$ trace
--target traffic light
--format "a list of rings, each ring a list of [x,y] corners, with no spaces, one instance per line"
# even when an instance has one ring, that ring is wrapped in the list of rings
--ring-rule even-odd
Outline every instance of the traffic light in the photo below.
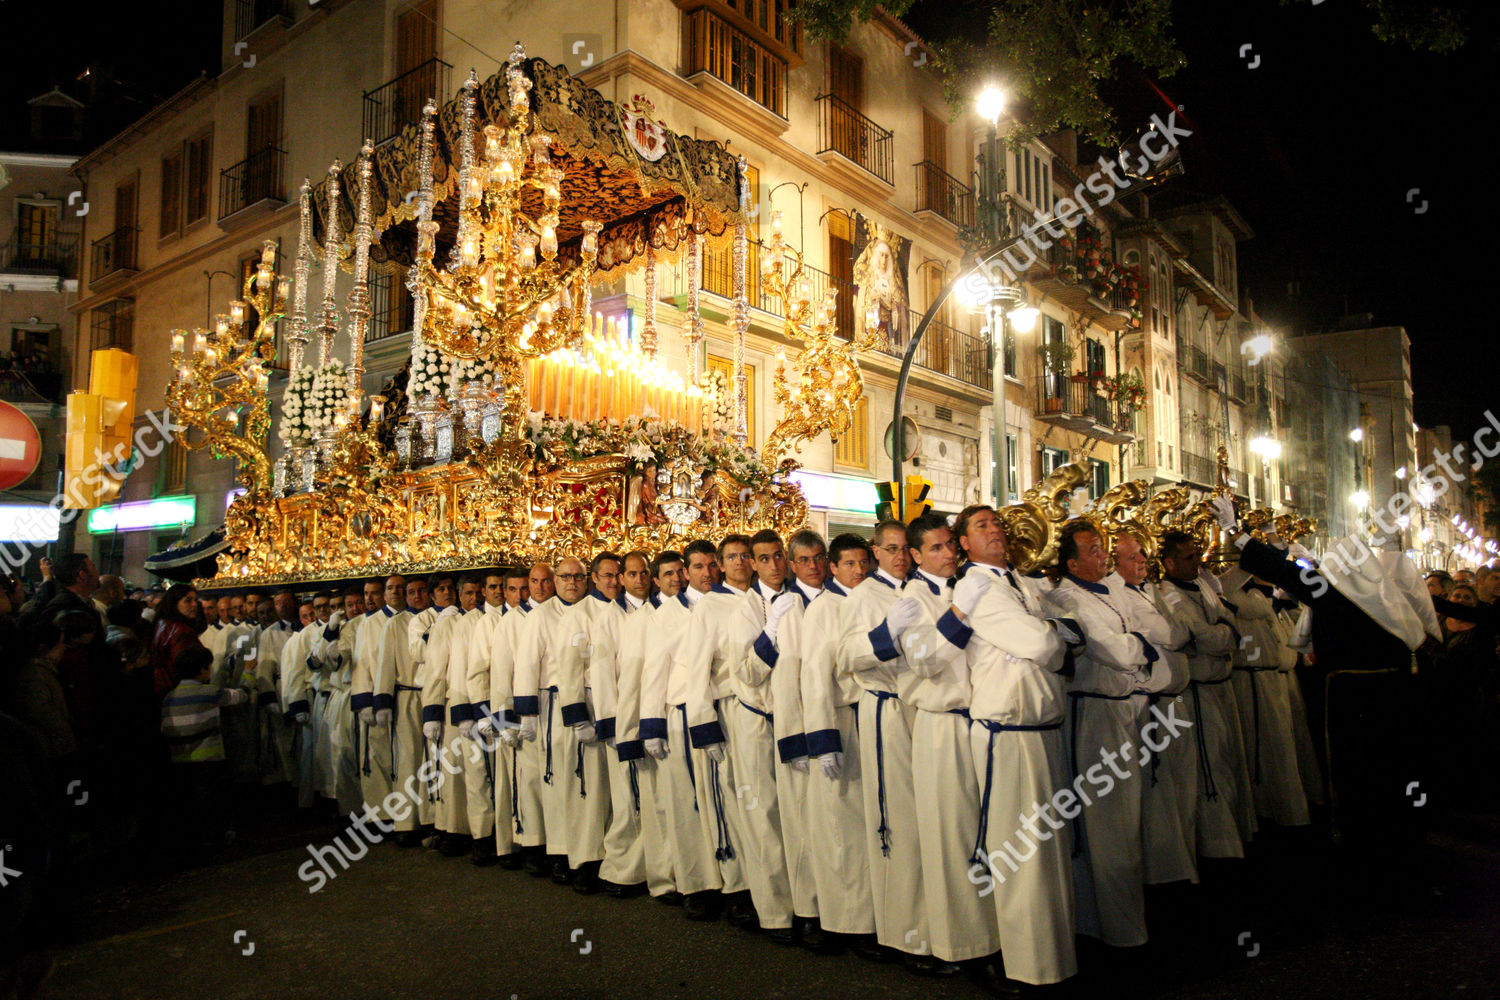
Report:
[[[927,500],[933,483],[919,475],[914,474],[907,477],[904,490],[894,480],[875,484],[879,501],[876,510],[877,520],[900,520],[908,524],[932,509],[932,504]]]
[[[65,506],[70,509],[90,509],[111,502],[116,498],[123,483],[121,468],[127,467],[131,455],[137,381],[137,359],[133,354],[112,348],[92,352],[89,391],[73,391],[67,398],[65,473]]]

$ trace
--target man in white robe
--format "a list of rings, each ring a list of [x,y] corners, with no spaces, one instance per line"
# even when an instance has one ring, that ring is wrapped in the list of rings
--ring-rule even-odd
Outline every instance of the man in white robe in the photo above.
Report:
[[[463,618],[474,610],[480,600],[478,582],[466,576],[457,581],[457,603],[442,611],[430,629],[421,675],[423,735],[439,765],[433,772],[440,775],[436,796],[435,827],[438,833],[436,847],[444,856],[457,857],[472,850],[468,821],[467,776],[466,759],[471,741],[465,740],[449,711],[456,704],[467,704],[464,686],[454,693],[451,688],[454,677],[452,660],[456,646],[455,635]]]
[[[470,698],[475,700],[478,738],[493,747],[493,792],[495,852],[501,867],[514,870],[523,866],[525,849],[541,841],[528,844],[524,839],[525,825],[516,804],[517,751],[519,718],[514,712],[512,687],[515,649],[520,626],[529,608],[528,572],[522,568],[502,571],[503,603],[500,616],[488,615],[474,641],[482,645],[471,652],[469,679]]]

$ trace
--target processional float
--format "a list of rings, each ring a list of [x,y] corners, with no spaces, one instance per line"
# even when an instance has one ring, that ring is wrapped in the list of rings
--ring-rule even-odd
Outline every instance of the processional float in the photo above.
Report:
[[[367,141],[353,165],[333,164],[322,184],[301,186],[299,240],[292,277],[276,274],[276,245],[269,240],[241,295],[211,328],[172,332],[173,377],[165,397],[175,420],[191,429],[185,446],[235,460],[243,493],[228,508],[217,575],[202,586],[268,585],[525,562],[633,549],[655,550],[770,527],[786,534],[806,524],[809,505],[789,475],[799,464],[786,452],[827,430],[835,438],[849,428],[864,387],[857,356],[884,336],[877,316],[863,317],[853,335],[836,330],[834,301],[813,301],[799,251],[786,245],[777,226],[761,262],[761,293],[780,303],[784,338],[802,352],[790,361],[780,353],[771,388],[781,416],[758,453],[747,442],[745,369],[748,189],[744,163],[718,142],[677,135],[655,120],[644,98],[619,106],[543,60],[526,58],[519,44],[502,70],[482,83],[472,73],[458,95],[376,150]],[[1153,554],[1161,532],[1186,525],[1209,543],[1213,517],[1184,487],[1150,494],[1143,481],[1114,487],[1089,513],[1108,538],[1129,531]],[[1063,465],[1003,513],[1016,563],[1027,571],[1051,566],[1072,493],[1087,480],[1084,464]],[[379,395],[363,391],[365,331],[371,318],[371,268],[403,280],[414,301],[410,359]],[[734,378],[707,379],[698,369],[700,275],[709,250],[732,255]],[[657,262],[670,256],[684,266],[686,377],[659,361]],[[641,321],[600,318],[591,307],[593,286],[642,269],[645,292]],[[268,450],[277,323],[285,321],[287,379],[277,429],[284,451],[274,462]],[[334,288],[340,268],[354,278],[341,316]],[[313,269],[321,262],[321,302],[312,309]],[[336,356],[342,327],[347,354]]]

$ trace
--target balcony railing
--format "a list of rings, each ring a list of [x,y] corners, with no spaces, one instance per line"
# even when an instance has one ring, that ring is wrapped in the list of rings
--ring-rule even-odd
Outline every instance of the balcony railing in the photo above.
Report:
[[[825,94],[816,98],[819,105],[819,152],[836,152],[887,183],[893,183],[893,133],[883,128],[835,95]]]
[[[1116,427],[1115,407],[1114,402],[1098,393],[1089,381],[1077,380],[1061,374],[1048,374],[1036,378],[1037,411],[1038,415],[1073,415],[1089,417],[1094,423],[1112,428]]]
[[[221,171],[219,207],[218,219],[222,220],[258,202],[266,200],[285,201],[283,175],[286,152],[276,147],[268,146],[252,154],[242,161]]]
[[[708,8],[701,8],[683,15],[683,76],[705,72],[781,117],[786,118],[786,94],[787,62]]]
[[[137,245],[138,229],[129,226],[119,228],[92,243],[92,252],[90,276],[91,282],[97,282],[118,272],[137,270]]]
[[[90,315],[90,350],[98,350],[113,347],[128,351],[132,350],[133,334],[134,299],[115,299],[93,309]]]
[[[973,190],[930,161],[924,161],[915,165],[917,180],[916,211],[933,211],[959,227],[973,227],[975,220],[975,212]]]
[[[1244,371],[1237,367],[1232,371],[1230,385],[1230,395],[1235,399],[1241,401],[1247,401],[1247,386]]]
[[[929,325],[917,347],[913,360],[915,364],[927,370],[943,374],[968,384],[988,390],[992,387],[993,364],[987,339],[963,331],[935,320]],[[887,343],[880,346],[882,352],[899,359],[904,357],[906,347],[904,343]],[[922,316],[921,312],[911,309],[908,321],[908,332],[914,331]]]
[[[75,275],[78,238],[77,234],[57,235],[52,242],[41,243],[21,240],[18,236],[0,246],[0,272],[54,275],[61,277],[69,277]]]
[[[1179,358],[1186,373],[1206,382],[1210,382],[1210,364],[1208,356],[1205,351],[1197,347],[1189,345],[1179,350]]]
[[[260,26],[278,17],[290,20],[292,16],[291,0],[237,0],[235,14],[235,40],[243,39]]]
[[[437,58],[432,58],[401,74],[379,88],[363,93],[363,108],[362,135],[370,138],[375,145],[379,145],[396,136],[406,123],[418,121],[426,101],[431,98],[441,99],[449,93],[450,65]]]
[[[820,303],[831,289],[835,294],[835,320],[841,333],[846,335],[851,327],[853,312],[853,286],[837,276],[804,263],[801,278],[807,282],[807,294],[810,301]],[[728,299],[733,297],[732,255],[728,249],[718,250],[707,249],[703,255],[700,286],[703,290]],[[747,245],[747,283],[746,296],[749,306],[780,316],[786,316],[781,298],[763,293],[760,278],[760,260],[767,251],[762,243],[752,240]]]
[[[1216,462],[1211,458],[1183,450],[1181,454],[1184,476],[1189,481],[1206,486],[1214,486],[1217,482],[1217,469]]]

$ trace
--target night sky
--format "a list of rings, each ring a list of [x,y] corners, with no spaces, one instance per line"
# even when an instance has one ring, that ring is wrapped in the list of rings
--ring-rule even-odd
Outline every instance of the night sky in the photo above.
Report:
[[[1468,46],[1451,55],[1418,54],[1374,39],[1363,4],[1350,0],[1283,5],[1274,0],[1222,3],[1178,1],[1175,27],[1189,66],[1169,79],[1154,81],[1131,69],[1110,92],[1120,107],[1122,133],[1136,132],[1152,111],[1166,110],[1152,83],[1182,107],[1196,134],[1184,145],[1185,182],[1195,191],[1226,194],[1257,233],[1241,250],[1242,283],[1271,327],[1286,333],[1328,330],[1346,313],[1373,313],[1376,325],[1404,325],[1412,338],[1417,420],[1471,429],[1494,401],[1493,303],[1500,263],[1487,249],[1494,241],[1500,178],[1492,179],[1494,115],[1487,105],[1497,86],[1495,14],[1475,4]],[[118,113],[128,115],[218,65],[218,4],[211,0],[161,0],[143,5],[91,2],[73,7],[63,27],[54,5],[31,1],[0,3],[0,32],[13,41],[2,91],[6,147],[15,147],[14,112],[24,99],[74,79],[90,61],[109,65],[130,88],[116,88]],[[950,24],[975,24],[974,7],[921,0],[906,18],[923,36],[939,41]],[[1300,286],[1300,298],[1288,296],[1291,281]]]

